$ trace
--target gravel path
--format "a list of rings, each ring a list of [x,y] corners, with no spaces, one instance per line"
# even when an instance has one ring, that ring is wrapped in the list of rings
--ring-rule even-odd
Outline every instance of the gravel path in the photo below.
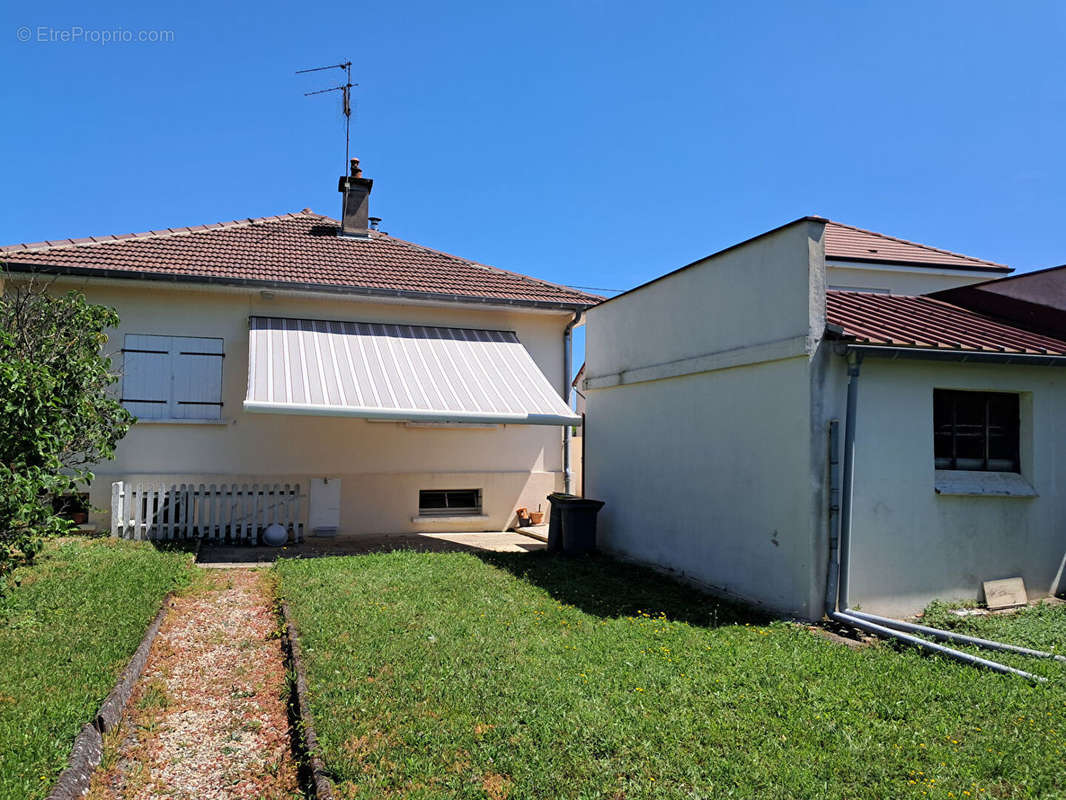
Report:
[[[89,800],[153,800],[157,798],[216,800],[299,798],[297,768],[290,749],[283,656],[267,575],[259,571],[242,569],[223,572],[205,571],[198,589],[175,600],[151,649],[147,666],[134,692],[127,718],[105,745],[105,761],[95,775]]]

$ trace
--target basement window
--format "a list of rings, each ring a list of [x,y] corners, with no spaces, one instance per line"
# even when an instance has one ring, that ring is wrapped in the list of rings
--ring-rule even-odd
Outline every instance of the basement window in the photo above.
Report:
[[[947,390],[934,389],[934,449],[936,469],[1020,473],[1019,444],[1019,394],[1005,393]]]
[[[482,489],[463,489],[461,490],[419,490],[419,516],[476,516],[482,514]]]

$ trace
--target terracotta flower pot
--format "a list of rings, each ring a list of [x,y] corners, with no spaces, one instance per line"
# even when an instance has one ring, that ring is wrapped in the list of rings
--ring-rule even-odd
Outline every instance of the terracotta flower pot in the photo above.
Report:
[[[533,525],[542,525],[544,518],[544,512],[540,511],[530,512],[530,518]]]

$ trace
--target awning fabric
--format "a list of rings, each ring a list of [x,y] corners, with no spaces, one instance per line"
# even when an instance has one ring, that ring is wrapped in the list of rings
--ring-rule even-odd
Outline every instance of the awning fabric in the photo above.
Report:
[[[244,407],[249,412],[305,414],[409,421],[565,425],[580,424],[580,419],[555,392],[514,332],[410,325],[259,317],[250,317],[248,389]]]

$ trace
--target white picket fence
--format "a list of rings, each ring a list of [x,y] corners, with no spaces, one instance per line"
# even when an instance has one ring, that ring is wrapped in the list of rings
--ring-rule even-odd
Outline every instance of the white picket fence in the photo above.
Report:
[[[271,524],[277,523],[288,529],[291,541],[302,542],[304,525],[301,515],[301,503],[305,498],[299,484],[171,484],[120,481],[112,484],[112,536],[130,539],[202,539],[210,541],[257,544],[262,531]]]

